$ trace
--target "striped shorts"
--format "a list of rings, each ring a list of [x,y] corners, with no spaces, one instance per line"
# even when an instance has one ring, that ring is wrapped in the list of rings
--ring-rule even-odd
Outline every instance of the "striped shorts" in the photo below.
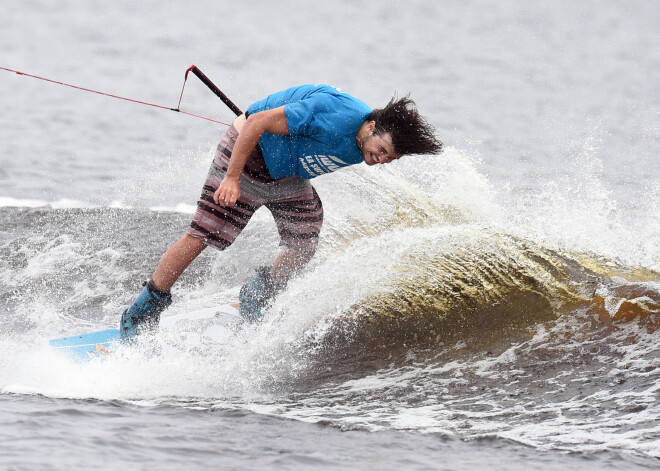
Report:
[[[262,206],[267,207],[273,215],[281,240],[280,244],[296,250],[315,250],[323,220],[323,208],[319,196],[309,181],[296,176],[275,180],[271,178],[259,148],[250,155],[240,179],[241,195],[233,208],[217,205],[212,197],[224,178],[238,133],[232,125],[219,144],[197,205],[197,210],[186,233],[218,249],[222,250],[230,246],[245,227],[256,210]]]

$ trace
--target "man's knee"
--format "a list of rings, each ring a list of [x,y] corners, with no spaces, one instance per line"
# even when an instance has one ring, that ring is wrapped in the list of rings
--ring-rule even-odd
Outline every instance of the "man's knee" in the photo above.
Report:
[[[288,256],[293,260],[297,268],[302,268],[312,259],[316,251],[318,244],[318,237],[315,238],[290,242],[286,246],[285,252],[288,252]]]
[[[313,257],[316,251],[316,245],[311,248],[297,249],[293,249],[295,253],[295,259],[297,260],[297,264],[300,265],[300,268],[304,267]]]

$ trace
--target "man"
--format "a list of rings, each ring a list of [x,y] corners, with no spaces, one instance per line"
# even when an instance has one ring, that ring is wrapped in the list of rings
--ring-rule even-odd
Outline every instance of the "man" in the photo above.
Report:
[[[260,268],[250,281],[241,288],[239,298],[241,315],[252,322],[261,318],[261,310],[285,285],[291,276],[308,262],[315,252],[323,219],[323,208],[319,197],[309,179],[363,161],[368,165],[389,163],[405,154],[438,154],[443,144],[436,139],[433,128],[418,114],[413,101],[408,98],[392,99],[385,108],[372,111],[365,103],[338,89],[324,85],[306,85],[281,91],[251,105],[246,113],[237,118],[220,142],[201,195],[196,213],[186,234],[165,253],[151,279],[121,318],[120,331],[123,339],[130,339],[142,331],[156,327],[162,311],[171,304],[170,289],[189,264],[209,245],[223,250],[233,243],[256,209],[265,205],[272,213],[284,248],[269,268]]]

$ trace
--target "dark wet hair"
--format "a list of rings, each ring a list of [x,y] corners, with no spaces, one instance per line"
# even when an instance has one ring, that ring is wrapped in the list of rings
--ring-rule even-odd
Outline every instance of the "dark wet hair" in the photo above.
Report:
[[[373,109],[366,121],[375,121],[375,130],[377,134],[391,133],[393,146],[397,154],[439,154],[442,150],[442,142],[435,137],[435,129],[429,124],[427,120],[418,113],[415,102],[408,96],[398,99],[394,96],[383,109]]]

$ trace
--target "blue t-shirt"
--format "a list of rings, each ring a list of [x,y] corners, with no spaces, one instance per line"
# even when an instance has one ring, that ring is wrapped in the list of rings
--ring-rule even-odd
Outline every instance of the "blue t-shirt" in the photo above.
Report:
[[[363,161],[363,156],[356,143],[357,132],[372,110],[363,102],[336,88],[325,85],[303,85],[278,92],[249,106],[248,110],[250,114],[283,106],[286,116],[290,135],[263,134],[259,141],[269,173],[275,179],[296,175],[306,179],[310,179],[346,166],[357,164]]]

